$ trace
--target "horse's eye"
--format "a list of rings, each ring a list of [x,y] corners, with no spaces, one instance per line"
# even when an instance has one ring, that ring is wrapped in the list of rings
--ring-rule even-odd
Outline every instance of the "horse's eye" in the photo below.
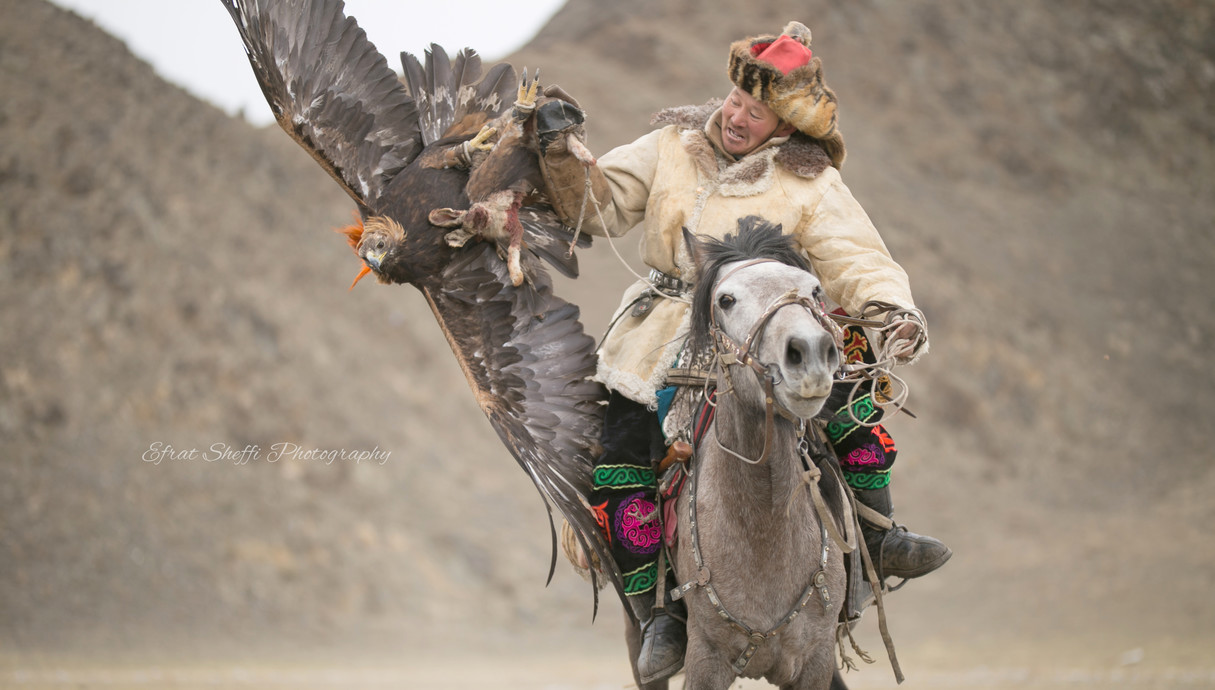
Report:
[[[717,304],[723,310],[728,310],[735,304],[736,300],[732,295],[727,294],[723,294],[718,297]]]

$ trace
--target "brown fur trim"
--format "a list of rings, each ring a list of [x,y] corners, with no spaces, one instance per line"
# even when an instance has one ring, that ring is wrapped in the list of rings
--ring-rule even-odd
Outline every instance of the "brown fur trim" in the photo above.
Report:
[[[746,197],[761,194],[771,188],[775,180],[774,172],[776,155],[780,152],[777,148],[769,148],[746,157],[722,171],[719,181],[718,191],[724,197]]]
[[[651,125],[658,126],[676,125],[682,129],[703,129],[709,118],[723,103],[722,99],[714,98],[701,105],[690,105],[670,107],[656,113],[652,116]]]
[[[793,70],[773,84],[771,92],[766,102],[781,119],[792,124],[805,134],[821,139],[829,137],[836,132],[837,120],[837,99],[833,91],[823,82],[820,58],[814,58],[808,64]]]
[[[828,155],[834,167],[841,169],[843,164],[846,159],[846,149],[842,135],[837,131],[831,136],[824,139],[816,140],[821,144]]]
[[[766,175],[771,167],[770,159],[774,158],[776,151],[765,151],[760,155],[747,157],[723,171],[722,183],[754,184]]]
[[[688,129],[681,132],[680,138],[685,150],[696,164],[702,179],[714,179],[718,174],[718,168],[717,155],[711,142],[702,129]]]
[[[684,130],[682,140],[686,151],[692,156],[703,175],[709,179],[718,175],[717,156],[713,147],[703,132],[709,118],[721,105],[722,99],[712,99],[703,105],[689,105],[667,108],[653,115],[651,123],[660,126],[675,125]],[[812,179],[828,167],[834,165],[838,168],[843,162],[845,155],[843,140],[837,133],[834,137],[824,140],[815,139],[799,132],[794,134],[787,143],[783,144],[774,159],[777,164],[800,177]]]
[[[772,64],[759,60],[752,55],[752,48],[758,44],[771,43],[776,40],[777,36],[761,36],[736,41],[731,44],[729,51],[728,76],[733,84],[761,102],[767,102],[771,96],[773,85],[784,76],[781,71]]]
[[[824,143],[796,132],[786,144],[782,145],[775,159],[776,163],[799,177],[810,179],[817,177],[823,170],[834,165],[833,158],[824,147]],[[843,156],[842,140],[841,141],[840,158],[842,163]]]

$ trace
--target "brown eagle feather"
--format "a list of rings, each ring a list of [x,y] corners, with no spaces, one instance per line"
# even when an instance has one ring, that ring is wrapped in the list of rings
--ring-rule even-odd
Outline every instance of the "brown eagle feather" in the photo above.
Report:
[[[422,291],[465,374],[476,399],[507,448],[531,478],[551,511],[554,506],[572,524],[584,549],[598,555],[611,581],[622,593],[621,575],[611,562],[604,536],[585,506],[607,393],[591,379],[596,367],[593,340],[583,332],[577,308],[555,296],[541,258],[568,275],[577,275],[577,264],[568,250],[573,231],[563,226],[538,189],[539,167],[530,139],[535,125],[512,118],[516,74],[509,64],[496,65],[481,79],[480,57],[467,48],[451,60],[442,48],[432,45],[423,63],[411,55],[401,55],[408,91],[338,0],[222,0],[234,19],[257,79],[281,127],[319,162],[357,202],[361,221],[344,232],[366,265],[381,282],[410,283]],[[491,240],[449,246],[445,230],[429,224],[429,213],[436,209],[464,209],[498,191],[509,189],[524,194],[517,216],[523,230],[522,270],[528,279],[514,286],[500,244]],[[452,150],[495,121],[502,128],[492,152],[474,156],[471,169],[443,165]],[[550,575],[556,559],[556,529]]]

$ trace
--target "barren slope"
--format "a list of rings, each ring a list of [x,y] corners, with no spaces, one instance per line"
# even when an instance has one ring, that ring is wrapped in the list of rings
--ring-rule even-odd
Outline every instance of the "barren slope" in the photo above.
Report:
[[[281,131],[253,129],[171,87],[96,27],[38,0],[0,0],[0,597],[0,650],[22,660],[36,654],[208,646],[244,650],[329,648],[362,639],[392,651],[425,639],[457,651],[484,650],[523,631],[541,648],[574,655],[615,643],[615,605],[590,633],[588,590],[564,568],[546,591],[547,527],[538,499],[476,408],[426,307],[410,287],[345,289],[358,264],[331,228],[347,223],[352,203]],[[725,94],[725,45],[742,34],[775,31],[793,17],[808,24],[842,106],[841,127],[850,148],[844,176],[908,271],[932,329],[932,355],[909,372],[918,419],[893,424],[902,452],[896,490],[900,518],[951,543],[957,554],[947,569],[895,596],[891,620],[905,666],[1115,664],[1124,650],[1141,648],[1148,663],[1206,667],[1215,631],[1212,468],[1204,411],[1215,402],[1209,355],[1214,341],[1215,126],[1210,116],[1215,69],[1212,6],[1193,2],[794,2],[572,1],[513,62],[534,67],[578,97],[589,112],[592,148],[599,153],[645,132],[652,111]],[[598,332],[629,278],[602,242],[584,262],[586,277],[567,288]],[[329,450],[390,452],[384,463],[269,457],[277,443]],[[147,462],[156,443],[200,450],[196,458]],[[257,461],[199,459],[218,450],[260,449]]]

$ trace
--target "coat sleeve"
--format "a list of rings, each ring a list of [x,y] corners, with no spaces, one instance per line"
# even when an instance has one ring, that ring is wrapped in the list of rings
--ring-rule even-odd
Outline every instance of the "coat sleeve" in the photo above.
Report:
[[[822,172],[827,187],[817,204],[805,214],[798,232],[798,239],[809,256],[813,267],[829,297],[839,304],[850,314],[859,314],[865,303],[872,300],[881,300],[905,308],[915,308],[907,275],[903,268],[894,261],[872,222],[833,168]]]
[[[660,143],[663,130],[656,130],[629,144],[618,147],[599,158],[597,165],[587,169],[565,150],[552,149],[542,157],[548,193],[563,222],[572,227],[576,226],[582,212],[582,230],[598,236],[621,236],[643,221],[658,164]],[[583,208],[588,171],[598,212],[588,200]]]

